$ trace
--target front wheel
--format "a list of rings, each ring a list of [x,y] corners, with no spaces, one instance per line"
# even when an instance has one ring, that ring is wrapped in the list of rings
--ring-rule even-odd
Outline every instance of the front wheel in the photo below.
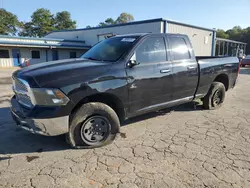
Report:
[[[225,94],[226,90],[224,84],[223,84],[220,82],[213,82],[207,94],[204,98],[203,101],[203,105],[205,109],[211,109],[209,110],[216,109],[222,106],[223,103],[225,98]]]
[[[67,135],[67,140],[72,147],[77,148],[94,148],[103,146],[111,143],[115,138],[117,133],[119,133],[120,124],[118,116],[112,108],[105,104],[97,102],[90,102],[92,103],[87,103],[80,107],[73,116],[70,123],[69,132]]]

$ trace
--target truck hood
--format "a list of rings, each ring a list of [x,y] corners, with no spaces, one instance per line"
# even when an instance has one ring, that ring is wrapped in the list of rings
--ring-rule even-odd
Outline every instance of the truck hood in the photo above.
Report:
[[[58,88],[66,86],[75,83],[83,82],[87,80],[90,80],[97,77],[103,73],[108,71],[110,66],[110,62],[106,62],[94,61],[81,58],[76,59],[71,59],[55,61],[48,62],[42,63],[35,65],[30,66],[17,71],[18,72],[14,73],[17,77],[22,78],[26,80],[30,80],[33,78],[37,85],[41,87],[45,87]],[[37,86],[32,86],[35,87]]]

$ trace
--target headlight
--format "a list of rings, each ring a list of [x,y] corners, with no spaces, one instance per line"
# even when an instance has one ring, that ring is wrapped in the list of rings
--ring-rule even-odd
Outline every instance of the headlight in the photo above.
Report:
[[[33,98],[34,102],[36,105],[47,106],[56,106],[65,105],[69,102],[69,98],[61,91],[59,89],[55,89],[37,88],[32,88]]]

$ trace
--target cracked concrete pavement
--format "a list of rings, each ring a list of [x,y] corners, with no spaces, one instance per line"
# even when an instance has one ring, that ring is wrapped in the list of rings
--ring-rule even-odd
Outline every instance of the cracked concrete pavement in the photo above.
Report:
[[[63,136],[53,137],[46,137],[29,133],[16,127],[10,116],[9,109],[10,85],[0,85],[0,169],[0,187],[19,187],[32,188],[49,187],[92,187],[100,188],[104,187],[111,188],[157,187],[161,188],[170,187],[182,188],[189,187],[218,187],[225,188],[232,187],[236,188],[245,187],[250,187],[250,110],[249,106],[250,100],[250,68],[244,68],[241,72],[236,88],[227,92],[224,106],[217,110],[211,111],[203,110],[198,107],[195,111],[192,104],[183,105],[170,112],[166,110],[148,114],[129,121],[121,129],[123,136],[118,136],[114,143],[106,147],[88,150],[78,150],[70,149],[66,143]]]

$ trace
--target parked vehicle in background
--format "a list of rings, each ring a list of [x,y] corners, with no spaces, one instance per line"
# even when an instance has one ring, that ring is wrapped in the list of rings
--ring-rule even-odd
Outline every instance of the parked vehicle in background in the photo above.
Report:
[[[246,57],[241,60],[241,66],[244,67],[247,65],[250,65],[250,55],[247,55]]]
[[[65,134],[70,145],[75,148],[91,148],[103,146],[112,142],[119,131],[121,121],[148,112],[189,102],[198,98],[203,99],[204,109],[218,109],[224,101],[226,91],[235,85],[239,69],[239,62],[237,57],[195,57],[189,38],[185,35],[177,34],[131,34],[111,37],[99,43],[84,54],[81,58],[49,62],[31,66],[13,73],[13,87],[15,94],[11,101],[11,110],[13,118],[20,127],[35,133],[51,136]]]

